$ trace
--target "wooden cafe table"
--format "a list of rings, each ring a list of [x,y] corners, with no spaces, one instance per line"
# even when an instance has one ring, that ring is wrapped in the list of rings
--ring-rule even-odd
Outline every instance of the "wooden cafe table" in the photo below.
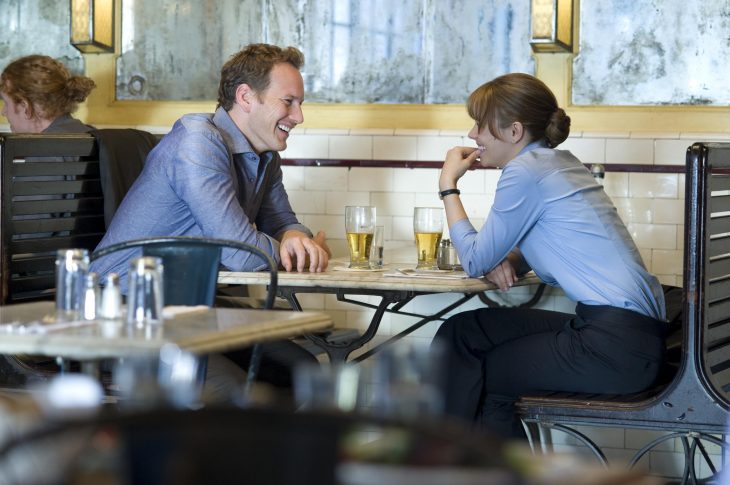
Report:
[[[429,322],[438,320],[467,301],[487,290],[493,290],[497,287],[485,279],[459,277],[454,273],[434,273],[430,276],[406,274],[394,276],[401,269],[414,267],[414,263],[396,263],[386,264],[382,271],[346,271],[347,261],[335,259],[324,273],[279,272],[277,293],[279,297],[286,299],[294,310],[302,310],[296,294],[308,293],[334,294],[339,301],[370,308],[375,310],[368,327],[362,335],[346,342],[330,342],[320,335],[309,333],[305,334],[306,338],[325,350],[331,362],[345,362],[351,352],[363,346],[375,336],[385,311],[418,318],[414,324],[381,344],[358,356],[354,361],[360,361],[368,357],[384,346],[409,334]],[[462,294],[458,300],[429,315],[425,315],[404,311],[403,307],[419,295],[446,293]],[[219,271],[218,283],[224,284],[267,285],[270,276],[264,272],[239,272]],[[345,295],[372,295],[380,297],[380,303],[375,305],[349,298]],[[538,277],[531,273],[528,277],[521,278],[515,286],[542,284]]]
[[[184,350],[199,354],[225,351],[248,346],[265,341],[296,336],[306,332],[326,330],[332,326],[331,318],[327,314],[316,312],[291,312],[287,311],[197,307],[183,309],[179,307],[166,308],[165,313],[178,309],[160,324],[147,325],[141,328],[118,321],[94,320],[90,321],[58,322],[54,319],[55,302],[44,301],[0,306],[0,354],[32,354],[86,361],[110,358],[120,358],[149,353],[157,353],[164,344],[172,343]]]

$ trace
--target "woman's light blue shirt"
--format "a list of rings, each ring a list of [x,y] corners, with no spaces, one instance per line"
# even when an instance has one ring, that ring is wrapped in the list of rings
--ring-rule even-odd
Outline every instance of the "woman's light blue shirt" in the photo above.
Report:
[[[662,289],[657,279],[647,271],[637,248],[608,196],[581,162],[568,151],[552,149],[533,142],[505,166],[498,183],[494,203],[483,227],[477,232],[467,218],[457,221],[450,229],[450,234],[466,272],[473,277],[485,275],[504,259],[517,246],[528,264],[545,283],[561,287],[570,299],[589,305],[608,305],[635,311],[657,319],[665,319],[665,307]]]

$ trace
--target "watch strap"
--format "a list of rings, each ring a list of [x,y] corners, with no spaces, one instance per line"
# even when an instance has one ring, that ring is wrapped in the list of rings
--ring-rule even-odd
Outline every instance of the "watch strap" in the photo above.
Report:
[[[456,194],[458,195],[460,194],[460,190],[456,188],[452,188],[454,189],[449,189],[442,191],[439,192],[439,197],[442,201],[444,197],[445,197],[452,194]]]

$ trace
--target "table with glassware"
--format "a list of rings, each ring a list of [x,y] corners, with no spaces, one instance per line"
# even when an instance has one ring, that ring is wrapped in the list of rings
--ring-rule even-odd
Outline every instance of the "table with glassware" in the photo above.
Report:
[[[306,332],[326,330],[332,326],[331,318],[324,313],[312,312],[290,312],[284,311],[197,307],[165,307],[162,322],[141,324],[127,323],[123,319],[111,320],[103,319],[66,321],[57,319],[54,302],[46,301],[0,306],[0,354],[32,354],[86,361],[107,358],[120,358],[159,352],[165,344],[174,344],[183,350],[199,354],[221,352],[249,346],[261,342],[296,336]]]
[[[324,336],[311,333],[306,334],[307,339],[324,349],[332,362],[345,362],[350,353],[368,343],[376,334],[384,314],[388,312],[419,318],[412,325],[383,343],[358,356],[354,361],[360,361],[370,356],[380,348],[409,334],[431,321],[443,320],[443,316],[475,297],[482,297],[484,291],[496,289],[495,285],[482,278],[468,278],[460,271],[415,272],[412,264],[386,263],[381,270],[355,270],[348,268],[347,262],[334,260],[326,271],[319,273],[279,272],[277,294],[287,300],[294,310],[303,310],[296,294],[313,293],[334,294],[340,301],[376,310],[365,332],[354,339],[342,342],[330,342]],[[438,293],[461,294],[458,299],[429,315],[425,315],[406,311],[402,308],[418,296]],[[268,272],[238,272],[220,271],[218,280],[220,284],[267,285],[269,280]],[[518,281],[515,286],[540,285],[541,281],[532,273]],[[372,295],[381,298],[377,305],[350,298],[346,295]]]
[[[407,257],[391,255],[392,261],[410,261],[415,258],[415,263],[384,264],[383,226],[377,226],[376,210],[375,206],[346,206],[345,211],[345,229],[349,255],[347,260],[332,260],[327,270],[321,273],[279,272],[277,294],[286,299],[294,310],[303,310],[296,295],[303,293],[335,294],[338,300],[374,310],[370,323],[363,334],[341,340],[328,339],[327,336],[307,333],[306,338],[326,351],[331,362],[345,362],[351,352],[370,342],[376,334],[385,311],[419,319],[398,334],[358,356],[354,361],[362,361],[383,347],[411,333],[429,322],[443,320],[445,315],[477,296],[488,306],[498,306],[483,293],[488,290],[493,290],[497,287],[483,278],[468,278],[460,266],[454,249],[448,240],[442,240],[444,225],[444,210],[440,207],[414,207],[413,223],[415,247],[402,248],[408,251]],[[461,293],[461,298],[428,315],[406,311],[403,307],[418,296],[439,293]],[[219,284],[266,285],[269,278],[268,274],[220,271],[218,280]],[[535,275],[519,279],[516,286],[539,284],[538,289],[533,297],[521,306],[531,306],[540,299],[544,286]],[[371,295],[381,298],[377,305],[349,298],[345,295]]]

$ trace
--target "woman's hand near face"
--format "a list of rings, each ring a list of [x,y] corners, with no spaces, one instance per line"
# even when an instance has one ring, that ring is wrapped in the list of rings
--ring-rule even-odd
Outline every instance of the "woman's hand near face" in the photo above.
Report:
[[[473,147],[458,146],[451,149],[447,152],[446,159],[442,168],[439,181],[439,188],[441,191],[449,189],[456,188],[456,183],[472,166],[481,153],[480,149]]]

